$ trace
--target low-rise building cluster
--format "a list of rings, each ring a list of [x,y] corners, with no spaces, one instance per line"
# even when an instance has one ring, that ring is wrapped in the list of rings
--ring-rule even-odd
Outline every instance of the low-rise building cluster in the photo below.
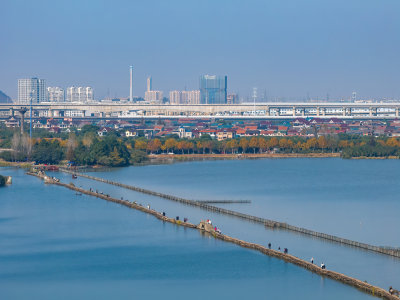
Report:
[[[344,134],[352,134],[366,136],[385,136],[400,137],[400,120],[343,120],[335,118],[327,119],[312,118],[308,119],[298,118],[294,120],[283,120],[279,121],[261,120],[234,120],[184,119],[142,120],[123,120],[117,119],[103,120],[99,120],[64,118],[41,118],[34,120],[33,128],[43,128],[55,133],[68,132],[75,130],[79,130],[86,125],[95,125],[99,127],[98,136],[104,136],[112,132],[117,132],[121,135],[129,138],[134,137],[144,137],[148,138],[163,137],[174,135],[180,138],[198,138],[204,135],[209,135],[211,138],[219,140],[230,139],[237,137],[268,136],[268,137],[299,136],[307,137],[316,135],[321,136]],[[11,117],[3,121],[7,127],[16,127],[20,126],[20,121],[19,117]]]

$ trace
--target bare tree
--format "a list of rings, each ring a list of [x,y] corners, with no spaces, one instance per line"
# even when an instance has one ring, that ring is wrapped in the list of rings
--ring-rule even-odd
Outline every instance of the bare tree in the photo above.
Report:
[[[93,142],[95,138],[95,137],[93,132],[87,132],[84,136],[82,140],[83,145],[88,148],[90,148],[93,143]]]
[[[75,134],[73,133],[71,133],[67,142],[67,149],[66,158],[71,161],[72,160],[74,159],[74,151],[77,147],[78,146],[78,142]]]
[[[30,158],[32,151],[32,143],[31,138],[27,135],[29,134],[24,134],[21,138],[21,150],[23,154],[29,158]]]
[[[12,139],[11,144],[13,151],[12,153],[14,160],[15,161],[20,150],[21,142],[21,137],[20,133],[15,132]]]

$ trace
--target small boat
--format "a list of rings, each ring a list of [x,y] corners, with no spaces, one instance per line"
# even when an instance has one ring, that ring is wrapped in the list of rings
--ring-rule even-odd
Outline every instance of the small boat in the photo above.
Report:
[[[76,174],[72,174],[72,179],[77,179],[77,175]]]
[[[76,195],[82,196],[82,193],[76,192]]]

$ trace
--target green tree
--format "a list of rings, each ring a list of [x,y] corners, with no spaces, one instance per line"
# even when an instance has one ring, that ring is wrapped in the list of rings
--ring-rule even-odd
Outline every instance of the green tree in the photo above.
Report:
[[[111,165],[114,166],[121,166],[126,165],[126,161],[121,157],[120,158],[120,154],[116,147],[113,148],[115,149],[111,152],[109,158],[110,156]]]
[[[146,140],[140,139],[136,140],[135,143],[134,147],[137,151],[138,150],[146,151],[147,149],[147,144],[148,144]]]

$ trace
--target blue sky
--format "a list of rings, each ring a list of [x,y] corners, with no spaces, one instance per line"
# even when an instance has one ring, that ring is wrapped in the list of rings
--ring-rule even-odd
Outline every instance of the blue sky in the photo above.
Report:
[[[17,79],[35,76],[46,79],[49,86],[89,85],[94,87],[96,97],[115,96],[129,96],[129,65],[134,64],[134,95],[144,95],[146,76],[153,75],[153,88],[167,92],[173,89],[198,89],[198,75],[206,74],[228,75],[228,88],[230,92],[238,92],[243,98],[250,94],[253,86],[257,86],[261,95],[266,88],[269,99],[280,97],[303,99],[308,94],[312,97],[325,97],[328,92],[331,98],[349,98],[354,89],[361,98],[400,98],[400,0],[249,0],[245,1],[227,0],[152,0],[134,1],[130,0],[96,1],[92,0],[42,1],[1,0],[0,5],[0,89],[15,99],[17,95]]]

